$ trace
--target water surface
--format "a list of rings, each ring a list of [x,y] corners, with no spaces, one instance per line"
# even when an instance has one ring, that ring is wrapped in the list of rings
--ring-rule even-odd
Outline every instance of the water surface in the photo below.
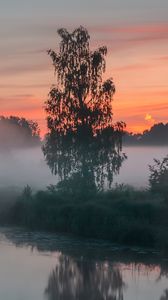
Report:
[[[34,232],[28,232],[23,230],[6,228],[0,228],[0,299],[7,300],[80,300],[90,299],[99,300],[166,300],[168,292],[168,263],[166,259],[160,258],[159,254],[148,250],[144,250],[136,248],[131,249],[119,247],[102,241],[73,239],[60,235]]]

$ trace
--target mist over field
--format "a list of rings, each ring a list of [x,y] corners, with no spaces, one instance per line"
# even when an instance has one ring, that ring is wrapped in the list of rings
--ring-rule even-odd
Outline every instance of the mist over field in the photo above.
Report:
[[[27,184],[31,186],[33,190],[42,189],[51,184],[56,184],[57,180],[56,176],[52,175],[51,171],[47,165],[45,161],[43,153],[40,146],[35,147],[31,147],[22,149],[16,149],[5,151],[0,151],[0,190],[9,188],[10,189],[12,188],[19,191],[23,189]],[[153,163],[153,158],[162,159],[167,153],[167,147],[138,147],[124,147],[123,150],[126,154],[128,158],[123,164],[119,175],[114,177],[114,181],[113,184],[118,183],[122,183],[132,185],[139,188],[143,187],[147,187],[148,183],[149,170],[148,165]]]
[[[39,145],[40,143],[40,137],[39,135],[40,131],[37,123],[31,120],[26,120],[24,117],[20,118],[16,116],[12,116],[8,117],[0,116],[0,152],[9,152],[14,149],[20,149],[27,148]]]
[[[154,158],[161,159],[166,156],[168,151],[168,147],[166,146],[131,146],[127,147],[123,147],[123,151],[126,152],[128,158],[127,159],[123,164],[120,170],[120,171],[119,175],[114,178],[114,183],[122,183],[127,184],[133,186],[137,188],[144,188],[148,187],[149,171],[149,164],[153,165],[153,160]]]
[[[28,184],[34,189],[39,189],[45,187],[50,184],[55,182],[55,176],[52,176],[51,172],[45,162],[43,154],[40,146],[36,147],[21,149],[15,149],[10,151],[4,152],[6,151],[0,152],[0,188],[8,187],[12,187],[19,188],[23,189],[24,186]]]
[[[23,190],[26,185],[28,185],[35,191],[40,189],[44,189],[51,184],[55,184],[58,182],[58,178],[54,175],[52,175],[51,170],[47,164],[42,149],[42,143],[40,140],[38,124],[32,121],[12,116],[8,118],[1,116],[0,119],[0,186],[1,198],[7,198],[1,195],[3,194],[7,195],[15,193],[17,194]],[[114,175],[113,186],[117,183],[127,184],[139,188],[144,188],[148,187],[149,171],[149,164],[153,165],[153,159],[163,159],[167,154],[167,134],[168,124],[161,124],[156,124],[148,131],[141,135],[131,135],[127,133],[124,137],[124,142],[122,152],[126,154],[127,158],[122,164],[118,175]],[[160,145],[155,146],[156,142],[159,140],[158,135],[160,138]],[[146,144],[138,144],[140,141],[148,143]],[[166,143],[164,147],[164,142]]]

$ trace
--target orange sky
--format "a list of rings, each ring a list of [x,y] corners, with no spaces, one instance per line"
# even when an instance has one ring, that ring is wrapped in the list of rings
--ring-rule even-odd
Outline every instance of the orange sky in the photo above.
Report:
[[[91,40],[90,44],[92,49],[102,45],[107,45],[108,49],[107,62],[107,71],[105,77],[113,77],[116,87],[116,92],[113,103],[114,121],[125,121],[127,124],[127,130],[135,132],[141,132],[155,123],[162,122],[168,122],[168,22],[159,20],[130,21],[129,18],[123,22],[118,21],[112,22],[108,18],[100,21],[89,22],[87,27],[91,36]],[[55,82],[54,71],[49,57],[47,56],[46,51],[50,47],[55,49],[59,43],[56,31],[60,26],[60,20],[55,21],[48,23],[44,21],[41,29],[38,23],[29,24],[30,20],[28,19],[23,31],[18,25],[16,21],[7,28],[1,28],[1,50],[0,57],[1,61],[0,78],[0,115],[14,115],[21,116],[38,121],[42,134],[46,131],[45,115],[43,106],[51,85]],[[63,25],[70,30],[79,25],[79,20],[76,20],[70,28],[68,25],[68,21]],[[85,26],[86,21],[81,25]]]

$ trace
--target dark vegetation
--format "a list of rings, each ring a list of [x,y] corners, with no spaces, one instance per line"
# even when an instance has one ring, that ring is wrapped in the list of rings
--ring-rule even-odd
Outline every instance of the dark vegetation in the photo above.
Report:
[[[23,148],[27,147],[40,145],[40,139],[39,132],[40,134],[39,128],[37,123],[33,121],[29,121],[24,118],[20,118],[15,116],[6,117],[2,116],[0,116],[0,150],[2,150],[7,151],[7,150]]]
[[[156,193],[160,193],[164,198],[168,203],[168,154],[162,161],[155,159],[154,160],[155,164],[153,165],[149,165],[150,173],[149,181],[152,192]]]
[[[167,184],[163,184],[168,173],[168,168],[163,168],[168,160],[167,156],[163,161],[151,167],[150,186],[150,190],[135,190],[129,186],[119,185],[112,189],[107,191],[101,191],[93,189],[82,191],[78,188],[78,181],[75,177],[74,185],[68,186],[69,182],[60,183],[56,186],[50,186],[44,191],[39,191],[33,194],[31,188],[27,186],[19,198],[1,217],[1,223],[6,223],[19,226],[23,226],[32,229],[45,230],[70,234],[83,237],[109,240],[113,242],[121,244],[156,248],[165,252],[168,252],[168,213]],[[163,188],[158,190],[158,180]]]
[[[22,195],[10,210],[6,216],[6,220],[15,225],[22,226],[32,229],[46,230],[50,231],[67,233],[90,238],[106,239],[116,243],[128,245],[136,245],[140,246],[161,248],[167,251],[168,229],[168,205],[162,194],[156,193],[149,191],[137,191],[132,188],[123,186],[118,186],[110,191],[93,193],[85,191],[85,194],[67,193],[66,191],[57,189],[51,186],[45,191],[39,191],[33,195],[30,188],[26,187]]]
[[[135,134],[126,132],[123,138],[123,144],[128,145],[144,145],[148,146],[153,145],[168,145],[168,123],[165,124],[161,123],[157,123],[159,124],[155,124],[149,129],[151,130],[146,130],[141,134]]]

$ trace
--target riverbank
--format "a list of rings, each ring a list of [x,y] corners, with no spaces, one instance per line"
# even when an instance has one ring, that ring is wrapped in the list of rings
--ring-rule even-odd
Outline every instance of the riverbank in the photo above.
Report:
[[[25,191],[19,198],[5,213],[1,214],[1,224],[7,224],[21,226],[35,230],[44,230],[63,233],[81,237],[101,239],[128,246],[133,246],[148,247],[168,253],[168,205],[164,200],[162,196],[158,194],[154,194],[146,190],[134,190],[133,188],[120,186],[107,192],[90,192],[83,194],[75,193],[68,193],[52,189],[52,188],[32,194],[29,190]]]

